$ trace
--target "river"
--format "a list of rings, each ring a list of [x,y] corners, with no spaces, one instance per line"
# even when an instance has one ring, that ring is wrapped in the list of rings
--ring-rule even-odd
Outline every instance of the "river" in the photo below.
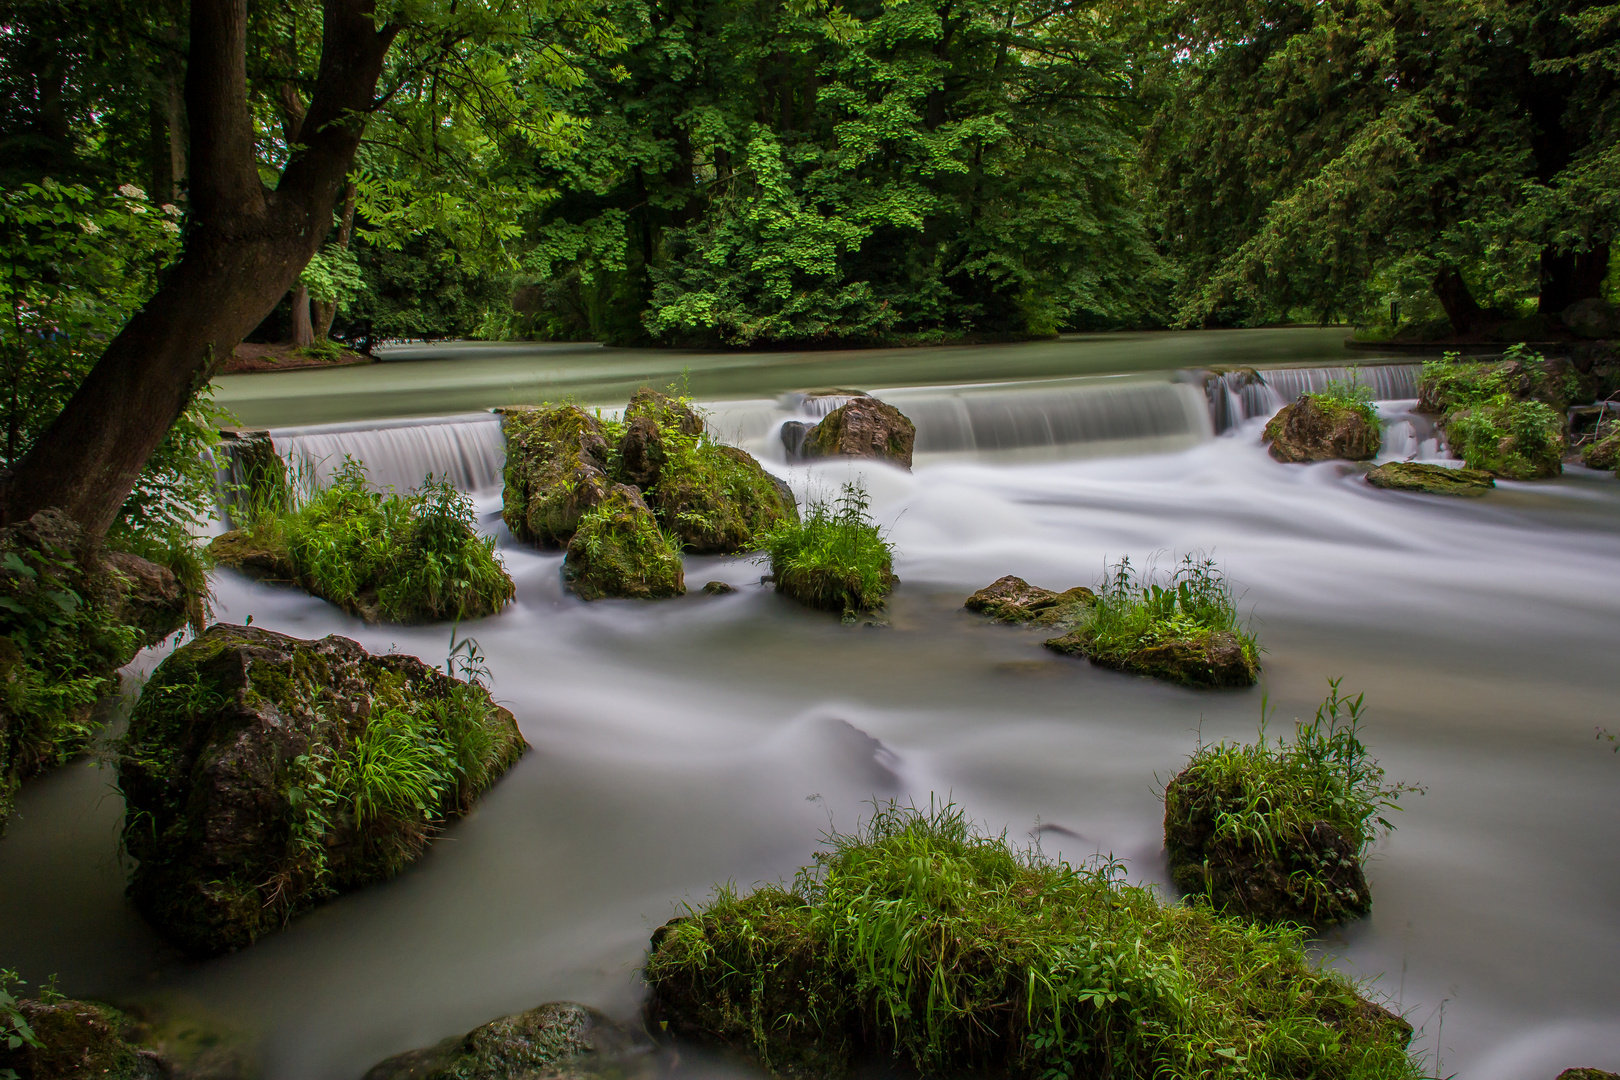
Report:
[[[1279,466],[1262,449],[1258,428],[1281,396],[1319,376],[1272,372],[1277,394],[1213,396],[1181,369],[1261,363],[1344,364],[1340,330],[1216,334],[1099,336],[1014,346],[828,354],[665,354],[569,347],[437,346],[442,359],[220,380],[220,398],[292,453],[358,448],[377,472],[433,460],[471,489],[517,585],[517,601],[500,616],[467,626],[534,750],[400,879],[335,901],[238,955],[188,964],[158,942],[123,902],[112,773],[77,763],[27,786],[0,852],[0,959],[34,981],[56,972],[67,994],[192,1001],[257,1035],[268,1080],[351,1080],[380,1058],[547,1000],[576,999],[628,1018],[638,1006],[636,971],[652,929],[723,881],[745,886],[792,875],[829,827],[853,828],[869,799],[951,797],[989,827],[1074,861],[1103,852],[1125,860],[1133,880],[1166,885],[1159,790],[1200,740],[1253,738],[1265,697],[1275,731],[1314,711],[1333,676],[1368,700],[1364,737],[1392,778],[1420,783],[1371,859],[1372,916],[1321,940],[1321,954],[1410,1017],[1434,1075],[1483,1080],[1548,1080],[1568,1065],[1620,1066],[1620,761],[1594,729],[1619,729],[1620,483],[1577,466],[1548,484],[1503,484],[1479,501],[1378,492],[1350,465]],[[614,406],[644,379],[661,386],[682,372],[716,423],[804,493],[827,492],[858,471],[899,553],[890,629],[845,628],[758,585],[763,568],[749,559],[687,558],[688,596],[655,604],[577,601],[560,589],[560,556],[516,545],[499,522],[498,427],[476,414],[432,427],[309,424],[460,413],[540,395]],[[1049,655],[1039,634],[987,623],[960,609],[966,594],[1009,572],[1051,589],[1093,583],[1121,555],[1164,562],[1187,550],[1212,554],[1237,583],[1265,651],[1263,684],[1247,692],[1192,692]],[[775,429],[807,407],[789,391],[850,385],[871,389],[920,418],[917,468],[787,465]],[[368,627],[303,594],[216,575],[216,616],[312,638],[331,632],[440,661],[450,628]],[[1392,457],[1439,452],[1408,399],[1383,400]],[[1410,367],[1378,375],[1388,394],[1409,393]],[[161,658],[151,650],[130,667],[132,685]],[[739,586],[731,596],[697,592],[711,578]]]

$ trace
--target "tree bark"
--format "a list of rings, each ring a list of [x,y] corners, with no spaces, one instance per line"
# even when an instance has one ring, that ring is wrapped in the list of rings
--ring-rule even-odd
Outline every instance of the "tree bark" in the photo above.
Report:
[[[292,291],[291,305],[292,313],[292,344],[301,349],[310,347],[314,340],[314,331],[311,308],[311,299],[307,286],[299,283]]]
[[[58,507],[92,536],[105,535],[153,451],[219,363],[284,295],[328,231],[337,194],[349,170],[396,26],[375,27],[372,0],[325,0],[321,64],[301,140],[273,192],[258,177],[246,87],[246,0],[192,0],[185,96],[189,123],[191,221],[181,257],[157,293],[117,335],[67,405],[11,475],[0,494],[0,522],[23,520],[45,507]]]
[[[1549,248],[1543,250],[1540,260],[1540,294],[1538,309],[1543,316],[1556,316],[1576,301],[1603,296],[1603,283],[1609,271],[1610,244],[1596,244],[1586,252],[1562,252]]]
[[[1459,335],[1466,335],[1478,329],[1484,321],[1485,313],[1477,304],[1460,273],[1454,269],[1446,269],[1437,274],[1433,283],[1434,290],[1445,311],[1454,332]]]

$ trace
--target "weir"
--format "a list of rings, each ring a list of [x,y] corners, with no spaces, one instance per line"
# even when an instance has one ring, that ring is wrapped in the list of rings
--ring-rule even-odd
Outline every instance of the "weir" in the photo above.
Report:
[[[1421,363],[1392,363],[1348,366],[1245,368],[1211,373],[1205,383],[1212,423],[1217,434],[1235,428],[1247,420],[1269,416],[1304,393],[1321,390],[1331,382],[1356,380],[1372,389],[1375,401],[1415,400]]]

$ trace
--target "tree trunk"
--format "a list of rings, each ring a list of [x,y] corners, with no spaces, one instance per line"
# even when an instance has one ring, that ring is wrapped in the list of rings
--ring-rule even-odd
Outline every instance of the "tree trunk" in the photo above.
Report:
[[[1540,296],[1537,309],[1543,316],[1556,316],[1576,301],[1603,296],[1603,286],[1609,267],[1610,244],[1596,244],[1586,252],[1560,252],[1550,248],[1543,249],[1540,260]]]
[[[1456,269],[1446,269],[1437,274],[1433,284],[1433,288],[1445,311],[1454,333],[1460,336],[1472,333],[1482,325],[1485,314],[1472,296],[1466,283]]]
[[[185,92],[191,144],[190,179],[191,224],[183,253],[158,292],[116,336],[60,414],[8,479],[0,496],[0,523],[26,519],[47,506],[61,509],[93,537],[110,528],[153,451],[220,361],[287,291],[329,228],[336,196],[350,168],[387,50],[399,28],[375,28],[372,0],[324,0],[323,53],[302,144],[291,157],[275,192],[266,190],[259,178],[246,90],[246,0],[192,0]]]
[[[310,295],[307,286],[300,284],[292,291],[291,307],[292,311],[292,344],[301,349],[308,348],[313,344],[314,338]]]
[[[357,200],[357,187],[352,180],[345,186],[344,203],[336,244],[339,249],[347,250],[351,243]],[[329,302],[313,301],[314,317],[314,339],[321,342],[327,341],[338,310],[337,301]]]

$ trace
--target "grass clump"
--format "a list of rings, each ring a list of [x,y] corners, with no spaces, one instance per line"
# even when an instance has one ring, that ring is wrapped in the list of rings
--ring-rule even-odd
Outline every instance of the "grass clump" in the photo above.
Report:
[[[347,458],[328,483],[301,485],[302,490],[256,502],[244,527],[218,537],[209,548],[216,561],[263,577],[291,581],[369,621],[416,623],[480,618],[497,612],[514,596],[514,585],[494,551],[494,538],[478,536],[471,499],[448,482],[428,478],[420,490],[407,495],[371,490],[362,464]]]
[[[1329,679],[1330,692],[1309,723],[1296,723],[1293,740],[1266,739],[1264,715],[1257,742],[1202,745],[1165,790],[1165,841],[1175,886],[1190,896],[1207,897],[1216,908],[1247,917],[1323,927],[1365,914],[1372,904],[1363,869],[1370,845],[1393,827],[1386,816],[1403,793],[1420,790],[1406,784],[1390,784],[1360,738],[1364,696],[1342,696],[1339,679]]]
[[[1312,392],[1306,395],[1327,410],[1356,412],[1367,423],[1377,427],[1379,419],[1373,388],[1360,382],[1353,374],[1348,380],[1329,380],[1321,390]]]
[[[787,521],[763,537],[763,545],[777,589],[811,608],[842,612],[845,621],[854,621],[862,614],[880,610],[897,580],[893,572],[893,546],[869,516],[870,498],[862,484],[846,482],[835,505],[822,500],[810,504],[800,521]]]
[[[1064,1077],[1414,1078],[1420,1073],[1405,1049],[1412,1030],[1403,1021],[1364,1000],[1344,976],[1311,965],[1297,928],[1266,929],[1195,906],[1166,906],[1149,890],[1125,884],[1115,862],[1077,868],[980,831],[953,805],[916,809],[889,803],[852,835],[835,834],[789,887],[766,886],[745,897],[723,887],[711,902],[658,930],[644,973],[653,990],[649,1012],[674,1033],[740,1049],[779,1077],[836,1077],[884,1063],[921,1076],[995,1075],[1046,1080]]]
[[[1102,666],[1157,677],[1190,686],[1248,686],[1257,681],[1259,669],[1257,640],[1240,620],[1230,582],[1211,559],[1188,553],[1164,580],[1152,569],[1139,573],[1126,556],[1113,566],[1111,575],[1100,585],[1087,617],[1068,634],[1045,643],[1056,652],[1084,656]]]
[[[1420,384],[1420,409],[1437,414],[1451,450],[1469,468],[1516,480],[1541,479],[1561,474],[1565,443],[1563,409],[1592,395],[1578,372],[1565,361],[1549,361],[1519,345],[1508,349],[1503,362],[1492,364],[1464,363],[1455,352],[1424,364]]]

